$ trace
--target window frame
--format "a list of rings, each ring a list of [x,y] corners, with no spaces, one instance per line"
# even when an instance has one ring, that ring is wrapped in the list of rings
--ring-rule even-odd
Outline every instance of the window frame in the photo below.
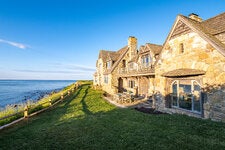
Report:
[[[188,111],[196,113],[201,114],[203,109],[202,106],[202,98],[201,94],[202,92],[200,88],[199,93],[200,91],[199,95],[199,99],[200,103],[199,101],[200,108],[199,109],[201,110],[195,110],[194,99],[194,93],[193,95],[194,89],[194,83],[196,83],[201,89],[201,85],[197,80],[191,79],[183,79],[181,80],[177,79],[175,80],[170,84],[170,88],[171,94],[170,93],[171,100],[171,104],[172,108],[177,108]],[[191,110],[180,107],[180,94],[179,89],[180,85],[180,81],[185,81],[183,80],[189,81],[191,85],[191,96],[192,94],[191,103]],[[173,99],[174,101],[174,97],[173,86],[175,82],[176,84],[176,104],[178,105],[172,105],[174,104]]]
[[[106,64],[106,68],[109,69],[111,68],[111,61],[107,61]]]
[[[130,88],[134,88],[135,86],[135,81],[133,80],[128,80],[128,87]]]
[[[184,52],[184,43],[180,43],[179,46],[179,54],[183,54]]]
[[[104,83],[107,84],[108,84],[108,75],[104,75]]]
[[[141,62],[142,66],[147,67],[149,67],[151,63],[151,58],[150,54],[145,54],[147,55],[143,55],[141,58]]]

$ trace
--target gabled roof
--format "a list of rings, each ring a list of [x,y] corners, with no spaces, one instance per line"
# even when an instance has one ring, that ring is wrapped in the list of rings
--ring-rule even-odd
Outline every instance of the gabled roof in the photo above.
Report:
[[[216,33],[218,33],[217,34],[225,31],[225,13],[222,13],[222,14],[202,22],[199,22],[182,15],[178,15],[174,24],[163,46],[163,48],[164,48],[167,42],[171,37],[176,27],[180,21],[183,23],[193,31],[195,32],[206,41],[209,43],[216,49],[224,56],[225,56],[225,45],[218,39],[213,35]]]
[[[113,51],[103,50],[100,50],[98,59],[100,59],[100,57],[103,61],[104,63],[107,59],[108,55],[112,55],[117,52]]]
[[[139,48],[139,51],[140,53],[144,51],[145,49],[145,45],[141,45]]]
[[[201,24],[204,26],[206,27],[204,28],[208,28],[208,32],[213,35],[218,34],[225,32],[225,13],[221,13],[223,14],[220,14],[216,16],[202,22]]]
[[[116,67],[117,67],[119,63],[123,58],[129,49],[128,46],[126,46],[122,48],[116,52],[117,56],[119,56],[115,62],[110,70],[104,73],[107,74],[112,73]]]
[[[210,30],[210,26],[206,27],[204,24],[204,21],[203,23],[199,22],[196,21],[181,15],[180,16],[180,17],[182,21],[183,22],[187,25],[194,31],[200,35],[198,36],[200,36],[209,43],[223,55],[225,56],[225,45],[218,39],[213,35],[209,32],[213,30]],[[221,20],[222,22],[225,21],[225,20]]]
[[[160,45],[148,43],[147,42],[145,46],[141,46],[139,50],[138,56],[136,57],[136,61],[138,61],[138,59],[140,56],[141,55],[147,53],[149,53],[151,51],[152,52],[154,56],[152,57],[156,57],[155,56],[160,54],[162,49],[162,46]],[[157,56],[156,60],[158,58]]]
[[[118,59],[119,55],[117,52],[113,52],[115,53],[108,53],[107,60],[106,61],[110,60],[115,61]]]
[[[149,43],[146,43],[146,46],[150,48],[148,49],[152,50],[150,51],[156,55],[160,54],[160,53],[162,49],[162,45],[153,44]]]

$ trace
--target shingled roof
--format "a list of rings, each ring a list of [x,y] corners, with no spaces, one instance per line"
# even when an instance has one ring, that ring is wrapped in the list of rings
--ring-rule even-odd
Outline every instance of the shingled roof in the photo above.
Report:
[[[107,59],[108,55],[112,56],[112,55],[116,53],[115,51],[101,50],[100,50],[98,59],[100,59],[100,57],[103,61],[104,63]]]
[[[164,73],[163,72],[162,76],[169,77],[179,77],[190,76],[194,76],[201,75],[205,74],[205,71],[201,70],[193,69],[184,68],[182,69],[178,69]]]
[[[112,72],[118,65],[119,63],[122,59],[128,50],[129,49],[128,46],[126,46],[117,51],[115,56],[117,56],[117,58],[111,69],[105,72],[104,74],[108,74]]]
[[[221,14],[208,20],[201,22],[196,21],[187,17],[182,15],[178,15],[178,19],[179,19],[187,25],[194,31],[199,34],[202,38],[208,42],[214,47],[223,55],[225,56],[225,44],[221,43],[223,42],[219,40],[219,39],[215,37],[215,33],[218,34],[225,31],[225,13]],[[215,23],[212,22],[215,21]]]
[[[148,46],[150,48],[151,52],[152,52],[156,55],[160,54],[160,53],[162,49],[162,45],[153,44],[149,43],[147,43],[146,46]]]
[[[214,35],[219,34],[225,32],[225,13],[221,13],[223,14],[220,14],[216,16],[202,22],[201,24],[204,26],[206,27],[204,28],[208,28],[208,32],[210,32],[210,34]]]
[[[209,19],[202,22],[197,21],[182,15],[178,15],[174,24],[163,46],[164,47],[173,34],[173,30],[174,31],[176,26],[180,21],[184,23],[186,25],[193,31],[200,35],[203,39],[209,43],[224,56],[225,56],[225,44],[224,44],[214,35],[219,35],[217,34],[221,33],[225,32],[225,13],[223,13],[219,15]]]

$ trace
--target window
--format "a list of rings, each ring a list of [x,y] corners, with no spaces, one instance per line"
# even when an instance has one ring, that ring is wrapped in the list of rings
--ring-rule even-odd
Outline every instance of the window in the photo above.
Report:
[[[111,68],[111,61],[108,61],[106,64],[106,68],[109,69]]]
[[[108,75],[105,75],[104,78],[104,83],[108,84]]]
[[[178,106],[177,92],[177,87],[178,83],[176,80],[172,85],[172,92],[171,96],[172,100],[172,105],[174,106]]]
[[[185,44],[181,43],[180,42],[179,49],[180,54],[184,53],[184,45]]]
[[[124,60],[122,61],[123,65],[122,67],[125,68],[126,66],[126,60]]]
[[[102,63],[99,63],[99,68],[101,68],[102,67]]]
[[[131,80],[129,80],[128,83],[129,88],[134,88],[135,86],[135,81]]]
[[[151,59],[149,55],[146,55],[142,57],[142,64],[143,66],[148,67],[151,62]]]
[[[196,112],[201,112],[201,88],[198,82],[194,80],[177,80],[173,82],[171,86],[172,91],[171,98],[172,102],[172,106],[188,110]]]

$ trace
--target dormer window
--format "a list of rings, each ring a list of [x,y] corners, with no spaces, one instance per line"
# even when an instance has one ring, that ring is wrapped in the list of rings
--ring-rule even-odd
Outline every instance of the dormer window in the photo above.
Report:
[[[148,55],[146,55],[142,57],[142,65],[146,67],[148,67],[151,61],[150,56]]]
[[[179,52],[180,54],[184,53],[184,44],[182,43],[180,43],[179,48]]]
[[[111,61],[108,61],[106,64],[106,68],[109,69],[111,68]]]

